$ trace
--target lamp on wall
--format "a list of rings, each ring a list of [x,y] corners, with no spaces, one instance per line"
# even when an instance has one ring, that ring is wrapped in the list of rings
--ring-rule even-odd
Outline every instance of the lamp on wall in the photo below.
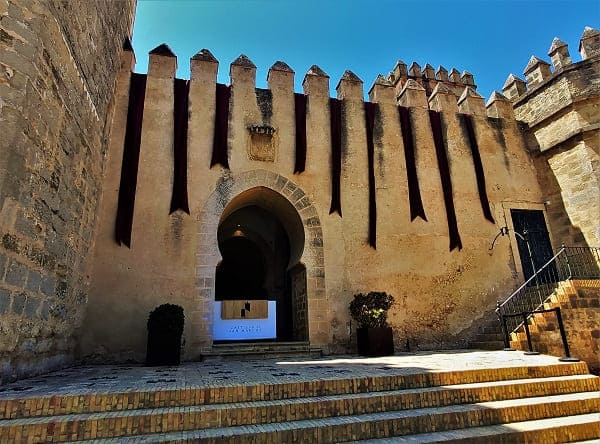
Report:
[[[241,228],[241,224],[237,224],[235,229],[232,235],[234,237],[245,237],[245,234]]]
[[[500,229],[499,233],[495,236],[489,249],[488,248],[489,251],[493,250],[495,243],[498,238],[498,237],[508,235],[509,229],[507,226],[502,226],[504,227],[500,227]]]

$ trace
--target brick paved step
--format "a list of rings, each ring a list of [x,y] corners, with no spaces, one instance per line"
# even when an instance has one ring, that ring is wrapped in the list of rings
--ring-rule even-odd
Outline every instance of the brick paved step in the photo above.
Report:
[[[580,392],[584,397],[586,392],[600,394],[600,378],[588,375],[468,384],[440,387],[318,397],[283,400],[220,404],[186,407],[132,410],[99,413],[28,418],[0,421],[0,436],[18,436],[22,438],[53,437],[54,443],[63,439],[84,439],[93,436],[97,438],[119,437],[129,435],[222,427],[323,418],[341,415],[354,415],[394,410],[413,409],[512,399],[517,398],[563,395]]]
[[[279,349],[283,348],[301,350],[306,350],[310,347],[310,343],[307,341],[290,341],[286,342],[282,341],[277,342],[275,341],[257,341],[253,342],[233,341],[223,341],[214,343],[212,347],[214,349],[250,350],[255,349],[266,350]]]
[[[198,430],[140,435],[120,438],[118,442],[125,443],[143,442],[148,443],[170,443],[190,441],[197,443],[223,444],[232,443],[326,443],[417,434],[521,422],[548,418],[552,418],[552,423],[563,422],[558,418],[554,417],[557,413],[569,416],[593,414],[597,417],[600,407],[600,398],[597,393],[592,392],[512,400],[498,401],[450,406],[385,412],[314,419]],[[586,428],[592,429],[574,439],[587,439],[597,434],[587,421]],[[96,442],[115,442],[101,440]]]
[[[555,444],[569,442],[576,444],[598,444],[600,436],[600,424],[597,413],[583,415],[567,416],[559,418],[550,418],[530,421],[516,422],[499,425],[467,428],[459,430],[453,430],[389,438],[372,439],[348,442],[343,444],[428,444],[441,443],[452,444],[465,443],[476,444],[529,442],[534,443]]]
[[[157,387],[146,390],[99,393],[85,388],[75,389],[71,392],[54,395],[39,396],[16,393],[14,397],[7,397],[0,399],[0,420],[45,416],[93,413],[109,411],[119,411],[205,405],[210,404],[285,399],[356,393],[369,393],[382,391],[434,387],[451,385],[536,378],[545,378],[576,375],[588,375],[587,365],[582,362],[524,367],[510,367],[442,372],[416,373],[412,374],[347,378],[341,377],[308,381],[288,379],[278,383],[266,382],[262,384],[209,387],[177,386],[165,388]]]
[[[322,349],[311,347],[309,342],[298,342],[228,342],[213,344],[211,351],[203,353],[202,360],[229,359],[283,358],[283,357],[313,358],[318,358],[322,356]]]

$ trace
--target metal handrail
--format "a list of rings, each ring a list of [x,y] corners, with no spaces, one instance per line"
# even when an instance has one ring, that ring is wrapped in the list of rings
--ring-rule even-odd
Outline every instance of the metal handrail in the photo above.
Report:
[[[558,282],[574,278],[596,279],[600,278],[600,249],[591,247],[567,247],[563,244],[558,252],[521,285],[502,303],[497,302],[496,313],[506,334],[508,327],[512,331],[517,330],[524,322],[518,317],[509,316],[510,326],[504,325],[503,316],[527,312],[532,312],[541,308],[558,287]]]
[[[524,354],[532,355],[540,353],[535,351],[534,351],[531,338],[531,334],[527,323],[527,319],[537,313],[548,313],[552,312],[555,313],[559,329],[565,356],[559,359],[560,361],[573,362],[579,361],[580,360],[571,356],[563,321],[562,319],[561,310],[558,306],[550,309],[540,310],[529,312],[517,313],[506,315],[502,315],[502,321],[504,333],[503,338],[505,346],[505,350],[513,350],[510,346],[509,334],[506,327],[507,323],[507,318],[516,317],[520,317],[523,319],[528,347],[528,351]]]
[[[516,290],[502,303],[497,306],[496,311],[498,312],[502,307],[508,303],[519,293],[539,276],[543,270],[544,270],[552,263],[565,251],[566,251],[566,247],[563,245],[557,254],[556,254],[549,260]],[[567,277],[568,280],[571,276]]]

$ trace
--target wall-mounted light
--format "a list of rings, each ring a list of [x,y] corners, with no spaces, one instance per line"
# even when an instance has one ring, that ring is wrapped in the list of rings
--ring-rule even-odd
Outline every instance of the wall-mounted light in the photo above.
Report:
[[[508,235],[509,231],[509,228],[506,226],[502,226],[504,227],[500,227],[500,231],[499,232],[495,237],[492,242],[490,248],[488,249],[489,251],[493,250],[495,243],[500,236],[503,236]]]
[[[242,229],[240,224],[237,224],[235,229],[232,235],[234,237],[245,237],[245,235]]]

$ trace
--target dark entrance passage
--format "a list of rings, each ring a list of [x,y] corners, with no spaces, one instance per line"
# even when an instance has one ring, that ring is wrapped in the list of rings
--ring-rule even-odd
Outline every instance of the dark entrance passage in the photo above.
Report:
[[[267,291],[265,287],[266,259],[259,246],[247,237],[240,236],[230,238],[223,241],[221,248],[223,259],[217,268],[216,277],[216,290],[217,300],[236,300],[242,295],[249,299],[267,299]]]
[[[216,269],[215,299],[221,308],[220,316],[215,312],[215,325],[227,330],[220,336],[215,336],[216,341],[240,341],[273,340],[286,342],[306,340],[307,331],[306,276],[303,265],[299,262],[304,247],[304,233],[301,221],[294,208],[283,197],[269,189],[259,187],[243,193],[232,201],[224,211],[217,232],[218,245],[222,258]],[[266,331],[273,332],[266,336],[259,336]]]
[[[527,281],[535,272],[540,270],[553,256],[551,243],[544,216],[543,211],[539,210],[531,210],[511,209],[511,215],[515,232],[518,233],[516,238],[524,276]],[[544,270],[543,282],[554,282],[558,280],[558,274],[555,266],[553,265]],[[521,238],[522,235],[525,239]]]

